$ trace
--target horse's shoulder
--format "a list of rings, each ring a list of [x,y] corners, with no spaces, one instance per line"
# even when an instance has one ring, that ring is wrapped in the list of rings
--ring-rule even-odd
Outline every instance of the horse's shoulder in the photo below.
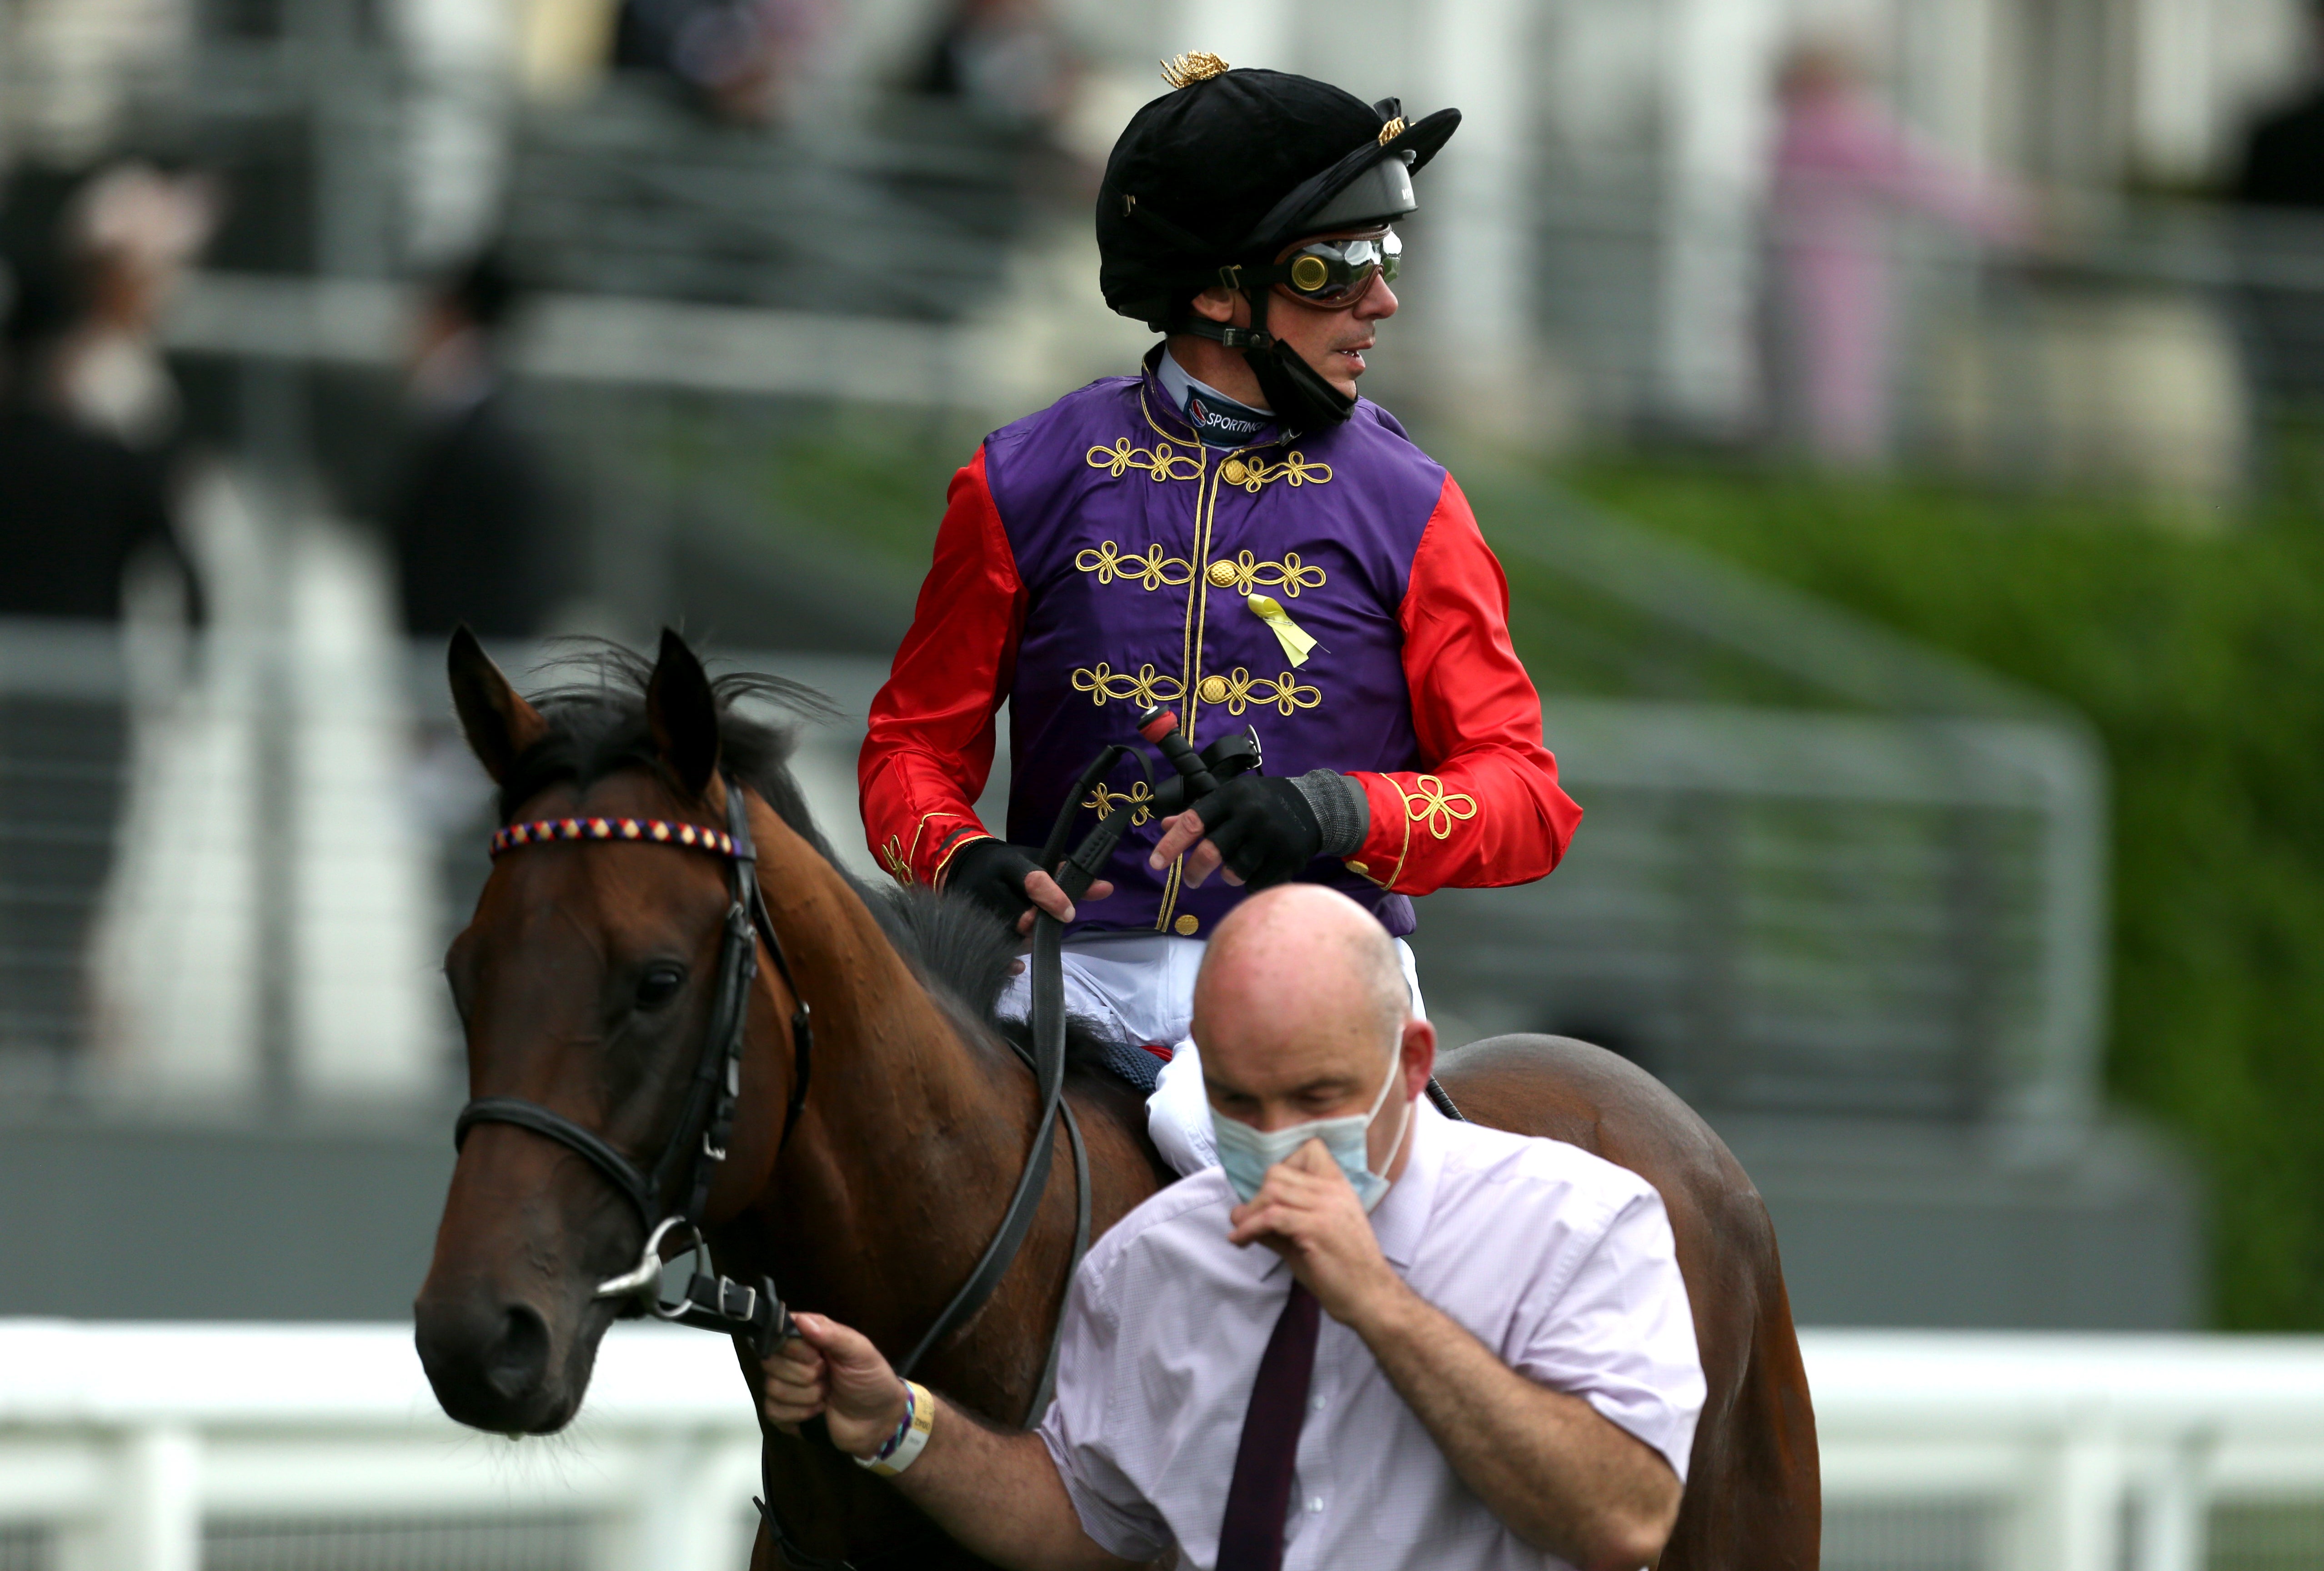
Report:
[[[1569,1144],[1642,1175],[1656,1186],[1674,1212],[1698,1212],[1731,1238],[1770,1231],[1757,1190],[1721,1139],[1692,1108],[1641,1067],[1607,1050],[1570,1037],[1514,1034],[1484,1040],[1449,1054],[1439,1079],[1465,1116],[1483,1125]]]

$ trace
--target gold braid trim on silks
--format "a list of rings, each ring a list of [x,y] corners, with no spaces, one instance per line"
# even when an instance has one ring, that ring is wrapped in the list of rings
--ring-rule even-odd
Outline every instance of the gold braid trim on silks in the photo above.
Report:
[[[1111,583],[1116,578],[1141,583],[1149,593],[1165,585],[1177,587],[1190,583],[1194,567],[1185,558],[1165,556],[1160,544],[1150,544],[1143,555],[1123,556],[1120,547],[1109,539],[1092,548],[1084,548],[1076,555],[1074,565],[1078,570],[1094,574],[1101,584]]]
[[[1142,825],[1150,821],[1151,787],[1144,781],[1134,782],[1129,791],[1117,791],[1103,784],[1097,786],[1093,795],[1084,800],[1081,805],[1096,811],[1101,817],[1109,814],[1115,806],[1125,804],[1132,805],[1134,810],[1130,822],[1132,827]]]
[[[1286,454],[1282,460],[1271,465],[1259,455],[1230,457],[1223,464],[1221,476],[1227,484],[1239,486],[1250,494],[1257,494],[1268,484],[1282,479],[1295,488],[1309,483],[1326,484],[1333,481],[1333,472],[1329,464],[1306,461],[1303,454],[1295,450]]]
[[[1423,773],[1416,776],[1416,794],[1406,797],[1407,815],[1412,822],[1426,823],[1434,838],[1442,841],[1449,838],[1454,820],[1467,822],[1476,816],[1478,809],[1475,798],[1466,794],[1447,791],[1440,777]]]
[[[1384,147],[1397,136],[1402,134],[1407,127],[1406,119],[1399,115],[1386,122],[1379,132],[1378,139],[1379,144]]]
[[[1390,889],[1397,883],[1408,858],[1414,824],[1424,823],[1438,841],[1449,839],[1455,821],[1466,822],[1476,818],[1479,809],[1475,797],[1466,794],[1448,791],[1440,777],[1427,773],[1415,776],[1416,790],[1407,792],[1393,774],[1383,774],[1379,776],[1398,793],[1404,807],[1404,841],[1394,869],[1384,878],[1373,874],[1367,864],[1347,863],[1354,870]]]
[[[1147,472],[1154,482],[1201,480],[1204,472],[1202,459],[1197,455],[1179,453],[1168,440],[1157,441],[1152,450],[1132,446],[1129,436],[1122,436],[1111,447],[1093,446],[1086,453],[1086,461],[1090,467],[1105,470],[1115,478],[1133,469]]]
[[[900,886],[909,887],[917,882],[912,871],[913,863],[921,837],[930,820],[939,814],[931,812],[921,816],[909,846],[906,847],[898,834],[890,833],[880,849],[881,859],[888,870]]]
[[[1240,551],[1233,559],[1222,557],[1212,562],[1205,570],[1206,581],[1214,588],[1231,591],[1240,595],[1248,595],[1257,588],[1280,588],[1286,598],[1296,600],[1304,589],[1320,589],[1328,580],[1322,567],[1304,562],[1296,552],[1287,552],[1280,561],[1260,561],[1248,549]]]
[[[1174,703],[1183,696],[1184,687],[1178,679],[1157,672],[1151,663],[1142,664],[1136,675],[1114,671],[1107,662],[1101,661],[1093,667],[1076,668],[1071,675],[1071,684],[1075,692],[1091,694],[1093,704],[1101,705],[1110,700],[1135,699],[1147,705]]]
[[[1250,705],[1272,706],[1287,718],[1298,711],[1320,707],[1323,697],[1319,688],[1297,683],[1292,672],[1286,670],[1277,678],[1254,677],[1245,667],[1238,666],[1227,675],[1212,674],[1196,683],[1196,695],[1204,704],[1223,705],[1231,715],[1240,716]]]
[[[1161,78],[1172,89],[1180,89],[1222,74],[1231,69],[1226,60],[1216,53],[1197,51],[1181,54],[1159,62]]]

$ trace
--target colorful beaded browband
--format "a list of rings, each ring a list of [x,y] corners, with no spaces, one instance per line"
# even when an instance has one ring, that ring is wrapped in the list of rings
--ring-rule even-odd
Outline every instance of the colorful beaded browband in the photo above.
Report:
[[[549,841],[633,841],[670,844],[717,852],[731,857],[734,854],[734,843],[728,832],[710,827],[658,820],[593,817],[536,821],[511,824],[495,831],[491,841],[491,853],[495,857],[510,850]]]

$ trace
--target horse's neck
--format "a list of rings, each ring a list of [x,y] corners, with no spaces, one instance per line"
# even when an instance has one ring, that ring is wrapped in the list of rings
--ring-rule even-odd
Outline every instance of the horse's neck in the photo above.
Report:
[[[772,1174],[765,1231],[788,1278],[778,1285],[804,1307],[826,1309],[873,1334],[928,1324],[948,1286],[964,1278],[996,1224],[1029,1141],[1034,1115],[1030,1077],[1001,1052],[964,1042],[950,1014],[927,993],[851,884],[778,816],[754,803],[761,884],[791,973],[811,1007],[813,1052],[808,1094],[796,1133]],[[783,1110],[777,1105],[761,1110],[779,1128]]]

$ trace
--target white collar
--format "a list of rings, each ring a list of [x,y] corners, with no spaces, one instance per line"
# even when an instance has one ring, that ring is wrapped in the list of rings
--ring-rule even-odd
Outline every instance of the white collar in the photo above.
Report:
[[[1196,391],[1207,394],[1231,408],[1251,409],[1262,413],[1272,413],[1260,406],[1249,404],[1192,377],[1177,362],[1166,345],[1156,368],[1157,378],[1180,409],[1184,410],[1190,396]]]

